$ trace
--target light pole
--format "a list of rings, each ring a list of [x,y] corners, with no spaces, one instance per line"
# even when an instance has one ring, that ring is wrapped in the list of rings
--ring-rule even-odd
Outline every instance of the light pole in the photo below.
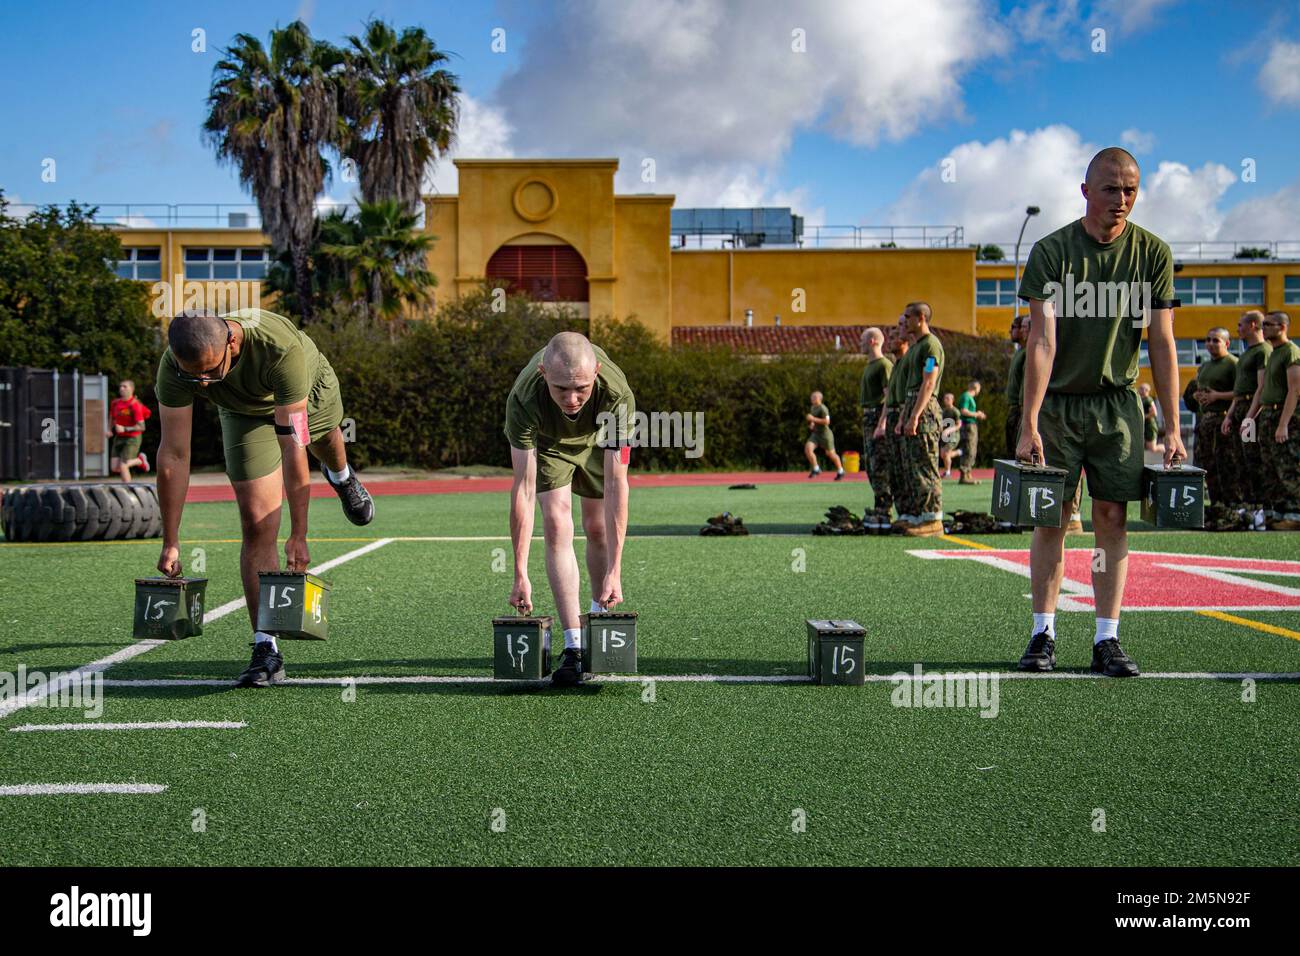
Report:
[[[1026,215],[1016,242],[1014,254],[1015,258],[1015,284],[1016,288],[1015,303],[1015,316],[1020,317],[1018,289],[1020,282],[1020,266],[1019,251],[1024,232],[1030,218],[1040,213],[1040,208],[1036,206],[1029,206],[1026,210]]]

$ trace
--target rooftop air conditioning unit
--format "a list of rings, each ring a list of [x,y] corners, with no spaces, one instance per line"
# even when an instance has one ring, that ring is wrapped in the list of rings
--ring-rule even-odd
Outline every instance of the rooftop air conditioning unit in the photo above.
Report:
[[[230,212],[228,215],[228,228],[248,228],[249,216],[247,212]]]

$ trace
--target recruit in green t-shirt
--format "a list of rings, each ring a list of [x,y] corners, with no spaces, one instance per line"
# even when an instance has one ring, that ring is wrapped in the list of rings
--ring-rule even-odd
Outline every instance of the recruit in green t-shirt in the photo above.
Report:
[[[824,403],[815,405],[810,408],[810,413],[816,418],[825,418],[829,422],[830,413],[828,408]],[[825,437],[830,431],[830,424],[817,424],[813,429],[808,430],[805,437],[813,437],[811,436]]]
[[[1300,363],[1300,345],[1290,341],[1272,349],[1267,361],[1263,383],[1259,397],[1261,404],[1270,405],[1283,403],[1287,395],[1287,371],[1293,365]]]
[[[940,393],[945,356],[943,347],[938,338],[931,332],[919,338],[911,348],[908,355],[908,367],[906,391],[910,394],[919,390],[930,359],[934,360],[934,366],[938,371],[932,395],[937,397]]]
[[[1023,405],[1023,390],[1026,350],[1020,346],[1012,356],[1008,372],[1008,379],[1005,394],[1009,405],[1018,406]]]
[[[1130,221],[1118,238],[1103,244],[1090,237],[1078,219],[1035,242],[1028,258],[1018,295],[1026,300],[1053,300],[1056,314],[1056,351],[1047,391],[1074,394],[1094,394],[1109,388],[1130,386],[1136,381],[1145,309],[1170,308],[1173,301],[1173,262],[1167,243]]]
[[[882,357],[868,361],[862,374],[860,384],[859,405],[865,408],[873,408],[882,404],[890,381],[893,362],[887,357]]]
[[[888,382],[885,402],[888,407],[898,409],[905,403],[908,371],[913,352],[909,349],[895,364]]]
[[[635,399],[624,375],[600,347],[592,346],[599,364],[591,397],[574,418],[569,418],[551,396],[539,367],[545,350],[539,350],[518,375],[507,399],[504,434],[512,448],[525,449],[559,446],[564,450],[575,451],[594,447],[600,437],[601,413],[611,413],[614,430],[604,437],[611,443],[624,442],[631,438],[634,427]]]
[[[308,397],[315,382],[331,369],[328,362],[311,339],[286,317],[262,309],[244,309],[225,314],[223,318],[240,326],[245,334],[239,354],[222,380],[205,386],[179,380],[180,369],[170,349],[163,354],[157,371],[156,395],[161,406],[190,407],[196,395],[201,395],[217,406],[231,412],[252,417],[272,417],[276,407],[293,405]]]
[[[1247,401],[1252,399],[1259,383],[1258,373],[1265,367],[1272,350],[1272,345],[1265,340],[1247,348],[1243,353],[1237,363],[1234,387],[1234,395]]]
[[[958,407],[961,413],[961,418],[963,422],[968,421],[977,421],[976,413],[977,407],[975,396],[969,392],[964,391],[958,399]]]
[[[1203,362],[1198,368],[1196,380],[1200,388],[1213,391],[1232,392],[1235,385],[1237,358],[1229,353],[1219,358]],[[1221,400],[1208,403],[1201,407],[1201,412],[1226,412],[1231,404],[1231,400]]]

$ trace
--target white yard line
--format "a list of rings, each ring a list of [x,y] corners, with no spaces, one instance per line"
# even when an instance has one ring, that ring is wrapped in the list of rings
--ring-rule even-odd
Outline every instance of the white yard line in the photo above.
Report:
[[[287,678],[283,686],[407,685],[442,684],[453,685],[531,683],[541,682],[517,680],[499,680],[485,675],[415,675]],[[810,683],[812,679],[804,675],[725,675],[691,674],[647,675],[601,675],[588,678],[591,683],[640,683],[646,681],[663,682],[737,684],[789,684]],[[1064,672],[980,671],[972,670],[930,671],[918,675],[913,672],[900,672],[896,674],[869,674],[864,679],[869,683],[927,680],[952,675],[986,674],[1002,680],[1104,680],[1101,676],[1086,672]],[[1300,672],[1150,672],[1141,674],[1142,679],[1175,680],[1245,680],[1284,682],[1300,682]],[[103,679],[103,686],[126,688],[209,686],[232,687],[230,679]]]
[[[241,721],[186,721],[170,720],[166,721],[118,723],[100,722],[87,722],[48,724],[27,724],[10,728],[8,732],[82,731],[87,730],[104,731],[156,730],[201,729],[243,729],[248,725]]]
[[[34,796],[98,794],[156,794],[167,790],[167,785],[149,784],[75,783],[69,784],[38,784],[0,785],[0,796]]]
[[[59,680],[49,682],[20,696],[0,701],[0,719],[20,710],[31,706],[50,696],[57,696],[60,691],[82,681],[87,677],[104,671],[116,664],[132,659],[168,642],[147,638],[92,663],[65,673]],[[382,538],[310,569],[311,574],[321,574],[346,562],[374,551],[392,542],[393,538]],[[242,597],[207,612],[204,617],[204,625],[210,624],[234,611],[246,607]]]

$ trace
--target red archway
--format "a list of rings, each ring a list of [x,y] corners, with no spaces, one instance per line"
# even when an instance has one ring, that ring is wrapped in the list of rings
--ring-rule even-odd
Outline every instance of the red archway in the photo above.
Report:
[[[524,294],[537,301],[562,302],[589,302],[589,291],[585,258],[575,249],[568,244],[522,245],[504,245],[493,253],[486,267],[486,279],[502,281],[509,294]]]

